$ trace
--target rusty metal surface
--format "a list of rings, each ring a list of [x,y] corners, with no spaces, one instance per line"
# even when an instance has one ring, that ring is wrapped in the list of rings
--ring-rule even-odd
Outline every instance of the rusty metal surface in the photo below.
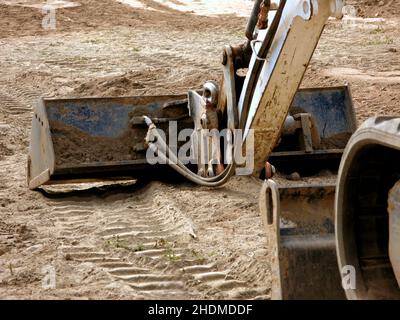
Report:
[[[287,188],[279,187],[271,180],[266,180],[263,185],[260,198],[260,209],[266,229],[269,246],[271,253],[272,287],[272,299],[344,299],[345,295],[341,285],[341,279],[337,266],[333,220],[334,214],[334,203],[335,185],[319,185],[304,187],[291,187]]]
[[[268,16],[271,6],[271,1],[269,0],[265,0],[260,4],[260,8],[258,18],[257,27],[260,31],[261,30],[268,28]]]

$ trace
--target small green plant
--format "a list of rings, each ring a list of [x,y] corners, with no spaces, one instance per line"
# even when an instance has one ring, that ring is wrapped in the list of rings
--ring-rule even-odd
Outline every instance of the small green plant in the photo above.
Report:
[[[387,30],[386,29],[381,27],[382,26],[378,26],[378,27],[374,29],[369,32],[371,34],[376,34],[385,33]]]
[[[105,246],[107,248],[113,247],[114,248],[124,249],[131,252],[139,252],[144,250],[144,246],[141,244],[139,244],[135,247],[131,247],[127,242],[122,240],[118,237],[115,237],[106,241]]]
[[[174,248],[174,244],[172,243],[170,243],[164,239],[159,239],[161,240],[157,240],[155,245],[154,247],[158,249],[165,249],[164,256],[166,259],[172,262],[178,262],[182,260],[181,256],[175,254],[173,248]]]
[[[140,244],[135,247],[134,252],[140,252],[144,250],[144,246],[141,244]]]
[[[375,38],[377,39],[372,39],[366,42],[366,45],[377,45],[375,46],[384,45],[390,45],[394,43],[394,39],[387,36],[382,36],[384,37]]]
[[[196,249],[192,249],[191,252],[192,256],[197,259],[202,260],[204,259],[199,251],[195,250]]]
[[[168,244],[168,242],[164,239],[159,239],[161,240],[157,240],[154,247],[158,249],[159,248],[165,248]]]
[[[170,247],[166,249],[165,256],[168,260],[174,262],[178,262],[182,260],[181,256],[176,255],[173,250],[172,247]]]
[[[209,257],[213,257],[217,255],[218,254],[217,251],[211,251],[208,255]]]

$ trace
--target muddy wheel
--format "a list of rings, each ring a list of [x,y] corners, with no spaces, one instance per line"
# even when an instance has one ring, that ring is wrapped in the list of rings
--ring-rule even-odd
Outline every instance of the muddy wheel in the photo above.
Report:
[[[389,238],[396,236],[394,225],[398,226],[398,222],[389,224],[389,218],[395,217],[399,211],[399,187],[400,170],[398,164],[400,160],[400,119],[389,117],[378,117],[367,120],[350,140],[343,156],[340,169],[336,194],[335,224],[336,230],[336,245],[338,257],[339,268],[344,280],[348,280],[345,290],[348,299],[400,299],[400,291],[393,264],[393,258],[400,255],[393,251],[391,257],[389,253]],[[388,194],[393,208],[388,210]]]
[[[394,187],[390,190],[388,201],[389,223],[389,255],[390,259],[397,281],[400,287],[400,181],[398,181]]]

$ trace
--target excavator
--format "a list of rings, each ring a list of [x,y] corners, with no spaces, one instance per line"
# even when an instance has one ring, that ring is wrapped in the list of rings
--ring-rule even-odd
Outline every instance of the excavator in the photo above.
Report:
[[[328,19],[342,18],[343,0],[256,0],[245,31],[246,39],[242,45],[224,47],[221,60],[223,75],[221,82],[207,81],[201,89],[179,95],[99,98],[55,99],[42,98],[34,108],[27,168],[28,188],[35,190],[45,185],[117,179],[154,179],[179,175],[201,186],[214,187],[223,186],[233,175],[253,175],[263,180],[260,196],[260,214],[264,223],[271,252],[272,299],[398,299],[400,295],[400,250],[399,246],[400,196],[400,172],[398,168],[400,143],[400,119],[380,117],[369,120],[358,129],[349,87],[299,88]],[[338,179],[313,178],[322,170],[338,171]],[[280,177],[291,177],[290,172],[312,177],[306,183]]]

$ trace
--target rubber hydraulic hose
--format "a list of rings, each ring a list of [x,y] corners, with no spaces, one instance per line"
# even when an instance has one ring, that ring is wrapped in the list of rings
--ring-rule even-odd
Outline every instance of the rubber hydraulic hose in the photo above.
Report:
[[[251,102],[254,94],[254,90],[256,86],[257,80],[259,79],[262,68],[264,64],[263,60],[267,56],[268,52],[271,47],[279,26],[282,16],[287,0],[281,0],[276,14],[272,23],[268,30],[265,38],[258,53],[259,57],[256,60],[251,74],[250,75],[249,82],[245,94],[245,98],[243,103],[242,110],[241,119],[239,119],[239,128],[244,129],[247,119]]]
[[[256,0],[254,3],[254,4],[246,29],[246,36],[249,41],[252,41],[255,28],[258,20],[258,16],[260,11],[260,7],[263,0]]]
[[[149,143],[149,148],[158,153],[158,157],[162,160],[167,162],[173,169],[186,178],[191,181],[199,185],[207,187],[218,187],[223,185],[228,182],[230,178],[233,174],[235,169],[234,165],[229,165],[225,171],[221,175],[216,178],[223,176],[221,179],[213,182],[206,178],[201,177],[191,171],[178,160],[175,162],[170,158],[167,157],[164,153],[159,150],[155,144]]]
[[[229,164],[227,168],[220,175],[213,177],[209,178],[205,178],[201,177],[194,173],[185,166],[170,149],[166,143],[158,132],[156,127],[148,117],[145,122],[149,125],[149,131],[146,140],[148,144],[150,149],[164,162],[168,164],[175,170],[188,179],[200,185],[210,187],[217,187],[222,185],[226,183],[235,172],[235,164]]]

